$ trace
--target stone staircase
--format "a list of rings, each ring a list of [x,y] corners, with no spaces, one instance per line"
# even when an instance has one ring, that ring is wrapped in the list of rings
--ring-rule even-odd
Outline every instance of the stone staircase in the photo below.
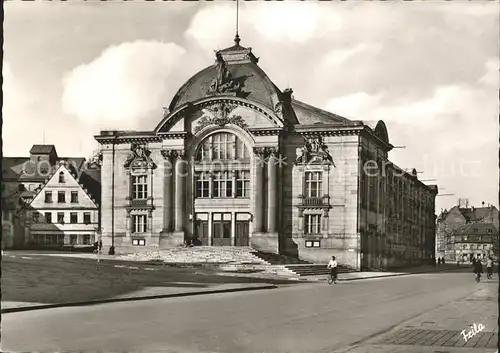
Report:
[[[194,247],[181,247],[162,250],[151,252],[148,251],[131,254],[125,254],[119,255],[123,260],[144,261],[157,261],[165,263],[196,264],[214,264],[267,265],[268,263],[252,254],[253,250],[247,247],[219,247],[198,246]]]
[[[127,254],[117,255],[123,260],[171,264],[179,266],[189,266],[212,265],[223,271],[230,272],[262,272],[299,279],[300,277],[329,275],[329,271],[326,267],[326,264],[313,264],[303,260],[288,256],[269,253],[263,253],[249,247],[221,247],[197,246],[195,247],[181,247],[168,249],[152,252],[147,251],[131,254]],[[343,267],[339,267],[339,273],[344,273],[352,271]]]

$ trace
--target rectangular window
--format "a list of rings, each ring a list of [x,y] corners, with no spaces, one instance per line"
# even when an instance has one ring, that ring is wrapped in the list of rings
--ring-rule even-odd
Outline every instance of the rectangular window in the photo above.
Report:
[[[78,223],[78,213],[76,212],[71,212],[70,215],[70,222],[71,224],[75,224]]]
[[[132,241],[132,245],[135,246],[145,246],[146,242],[145,243],[145,239],[133,239]]]
[[[89,235],[83,235],[83,245],[90,245],[91,243],[91,236]]]
[[[248,171],[238,171],[237,173],[236,188],[236,196],[239,197],[249,197],[250,195],[250,172]]]
[[[196,197],[209,197],[209,174],[206,172],[201,172],[196,174]]]
[[[311,247],[315,248],[319,248],[320,246],[320,241],[318,240],[313,240],[315,241],[310,240],[306,240],[305,243],[305,247],[307,248],[311,248]]]
[[[210,145],[211,147],[210,140],[211,139],[210,137],[204,141],[198,152],[198,160],[203,161],[205,161],[210,160],[211,156],[210,155]]]
[[[59,224],[64,224],[64,213],[62,212],[58,212],[57,215],[57,220]]]
[[[321,226],[320,228],[321,222],[321,215],[316,215],[312,214],[310,215],[304,215],[304,233],[307,234],[319,234],[320,232]]]
[[[91,213],[89,212],[85,212],[84,215],[84,224],[90,224],[91,222]]]
[[[147,216],[145,215],[134,215],[132,218],[132,229],[133,233],[145,233],[147,230]]]
[[[251,158],[249,156],[248,150],[243,142],[243,141],[238,138],[236,140],[236,153],[237,159],[243,159],[243,160]]]
[[[64,245],[64,239],[65,235],[63,234],[58,234],[57,237],[57,244],[60,245]]]
[[[78,203],[78,191],[71,191],[71,203]]]
[[[70,244],[73,245],[77,245],[78,243],[78,235],[76,234],[71,234],[70,237]]]
[[[225,171],[223,172],[215,172],[213,182],[213,197],[224,198],[228,197],[232,197],[232,176],[230,172]]]
[[[305,175],[305,180],[306,186],[305,193],[304,197],[321,197],[322,195],[322,172],[306,172]]]
[[[137,176],[132,176],[132,178],[133,196],[132,194],[133,199],[147,199],[148,195],[147,175],[139,175]]]
[[[58,203],[65,203],[65,192],[63,191],[59,191],[58,194]]]
[[[213,159],[224,160],[230,159],[234,159],[235,143],[235,135],[222,133],[224,134],[217,134],[212,136]]]
[[[33,212],[32,215],[32,219],[33,223],[38,223],[39,221],[39,213],[37,212]]]
[[[50,212],[46,212],[45,215],[45,223],[50,223],[48,224],[52,223],[52,213]]]
[[[50,191],[46,191],[45,194],[45,203],[50,203],[54,202],[52,200],[52,192]]]

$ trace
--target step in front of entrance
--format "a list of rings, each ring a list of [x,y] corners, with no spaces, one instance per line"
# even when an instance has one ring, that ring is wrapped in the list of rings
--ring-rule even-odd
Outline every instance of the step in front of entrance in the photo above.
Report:
[[[326,275],[330,275],[330,269],[328,269],[326,265],[322,264],[311,264],[307,265],[285,265],[285,268],[295,273],[300,276],[307,276]],[[337,267],[337,273],[345,273],[354,272],[354,270],[348,268],[342,267]]]

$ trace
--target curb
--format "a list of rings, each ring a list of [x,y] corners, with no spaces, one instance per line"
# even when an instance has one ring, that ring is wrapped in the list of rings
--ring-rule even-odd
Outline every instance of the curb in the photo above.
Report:
[[[132,297],[126,298],[120,298],[102,299],[86,301],[61,303],[37,305],[30,306],[1,309],[2,314],[46,309],[79,306],[84,306],[108,303],[131,301],[136,301],[154,299],[182,297],[201,295],[248,291],[270,289],[278,288],[278,285],[262,285],[258,286],[237,288],[221,289],[207,290],[192,292],[177,293],[157,295]]]
[[[439,271],[425,271],[421,272],[405,273],[401,273],[386,275],[382,275],[367,277],[343,278],[338,278],[338,281],[351,281],[362,280],[380,278],[396,277],[420,274],[439,273],[448,271],[455,270],[455,268],[451,269],[447,269]],[[324,279],[310,280],[304,279],[306,281],[323,281],[327,279]]]

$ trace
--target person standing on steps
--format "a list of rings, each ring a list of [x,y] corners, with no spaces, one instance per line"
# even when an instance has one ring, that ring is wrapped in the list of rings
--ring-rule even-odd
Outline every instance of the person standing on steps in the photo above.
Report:
[[[332,258],[329,263],[328,262],[327,268],[330,269],[330,273],[329,284],[333,283],[332,282],[336,284],[337,280],[337,268],[338,264],[335,256],[332,256]]]

